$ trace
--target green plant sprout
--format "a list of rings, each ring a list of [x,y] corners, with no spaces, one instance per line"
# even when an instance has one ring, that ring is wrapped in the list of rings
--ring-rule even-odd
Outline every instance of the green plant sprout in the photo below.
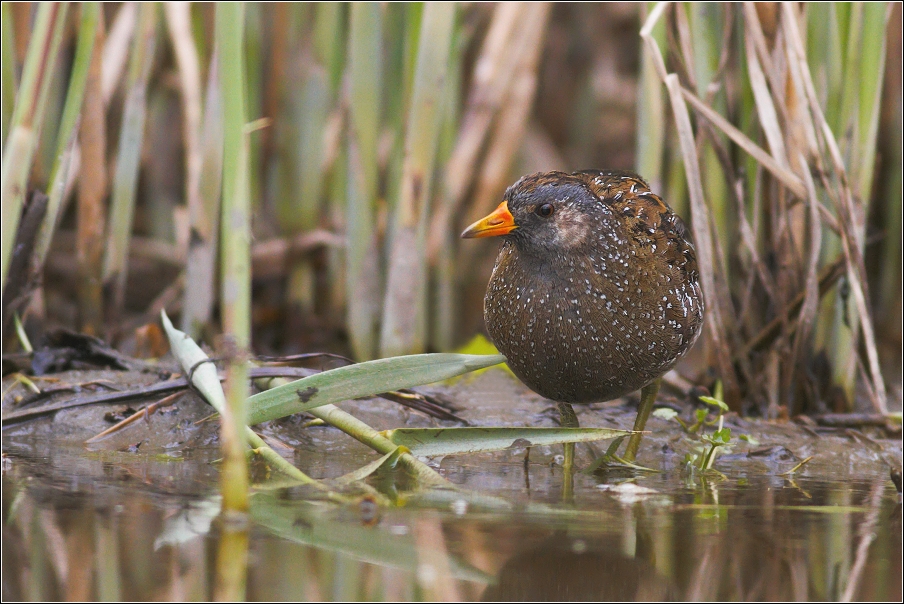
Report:
[[[691,475],[698,471],[705,473],[718,473],[712,466],[717,456],[717,450],[721,447],[729,445],[731,438],[731,429],[724,426],[724,413],[729,411],[729,407],[722,399],[722,383],[718,382],[715,389],[713,397],[703,396],[698,398],[703,402],[716,410],[718,415],[713,419],[708,421],[709,409],[705,408],[698,409],[695,413],[695,422],[689,426],[675,415],[674,419],[690,434],[701,433],[700,439],[708,444],[708,448],[704,447],[702,454],[696,453],[688,453],[685,458],[685,463]],[[717,425],[717,429],[713,433],[708,435],[703,432],[704,427]]]
[[[710,420],[710,408],[702,408],[695,411],[694,415],[695,421],[689,424],[680,418],[675,410],[667,408],[661,408],[654,411],[653,415],[666,421],[674,419],[687,434],[700,434],[700,439],[710,446],[696,453],[690,453],[685,456],[685,463],[692,477],[697,470],[706,473],[719,473],[712,467],[716,457],[717,448],[729,445],[732,437],[730,428],[724,427],[724,415],[729,409],[728,405],[722,400],[722,382],[718,382],[715,389],[714,396],[700,396],[700,400],[716,411],[716,416]],[[760,443],[752,436],[745,434],[739,434],[738,438],[755,446]],[[717,426],[712,434],[704,434],[704,428],[708,426]]]

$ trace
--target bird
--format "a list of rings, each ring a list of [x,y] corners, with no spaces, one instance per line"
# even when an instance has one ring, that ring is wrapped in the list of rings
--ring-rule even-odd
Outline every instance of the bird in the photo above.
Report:
[[[645,425],[658,393],[661,378],[691,348],[702,331],[704,306],[695,249],[684,221],[635,173],[624,171],[584,170],[571,173],[556,171],[525,175],[507,189],[496,210],[464,229],[461,238],[501,237],[503,241],[484,298],[484,318],[489,338],[506,358],[511,371],[534,392],[559,403],[564,425],[578,425],[571,404],[609,401],[641,389],[641,403],[623,459],[634,463]]]

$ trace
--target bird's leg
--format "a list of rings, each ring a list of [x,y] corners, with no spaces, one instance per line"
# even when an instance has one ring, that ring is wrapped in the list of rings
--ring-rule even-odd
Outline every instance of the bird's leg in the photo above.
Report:
[[[573,474],[575,447],[575,443],[564,443],[564,458],[563,467],[565,478],[564,491],[563,496],[566,501],[570,501],[573,496]],[[573,428],[579,427],[579,422],[575,412],[570,403],[558,402],[557,404],[560,415],[560,422],[562,427]]]
[[[650,414],[660,386],[661,378],[657,378],[642,389],[641,394],[641,399],[633,430],[638,431],[643,431]],[[626,451],[625,450],[624,460],[632,463],[636,460],[636,456],[641,442],[642,434],[633,434],[629,439]]]
[[[571,404],[568,403],[558,402],[557,405],[560,415],[560,423],[562,427],[574,428],[579,427],[579,421]]]

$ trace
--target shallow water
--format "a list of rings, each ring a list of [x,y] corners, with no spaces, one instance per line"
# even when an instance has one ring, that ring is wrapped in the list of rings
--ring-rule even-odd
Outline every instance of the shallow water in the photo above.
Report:
[[[688,474],[680,460],[691,445],[664,422],[651,422],[654,435],[646,440],[640,462],[664,470],[658,474],[577,474],[569,485],[558,459],[562,447],[535,447],[526,466],[523,449],[432,460],[433,466],[464,491],[405,492],[403,476],[385,475],[370,483],[396,502],[382,509],[360,495],[343,505],[314,500],[303,488],[257,489],[251,499],[250,521],[245,526],[225,525],[219,517],[215,445],[196,433],[188,440],[177,438],[178,412],[136,429],[124,442],[147,438],[143,431],[163,428],[173,436],[159,446],[86,448],[63,414],[40,429],[14,428],[3,431],[3,600],[111,599],[116,600],[211,599],[223,576],[216,565],[226,545],[247,543],[247,597],[251,600],[662,600],[900,600],[902,571],[901,505],[888,473],[887,459],[900,459],[901,442],[831,433],[804,438],[787,427],[737,421],[736,428],[751,433],[758,445],[740,442],[715,463],[724,476],[705,478]],[[297,447],[295,463],[316,477],[336,476],[376,457],[328,427],[297,433],[284,421],[269,430]],[[488,376],[457,389],[473,418],[500,425],[513,419],[493,412],[495,399],[506,400],[520,422],[543,423],[547,408],[504,378]],[[355,401],[346,408],[380,427],[422,422],[376,403]],[[582,425],[609,425],[631,420],[631,411],[603,406],[580,410]],[[780,476],[808,454],[816,458],[791,477]],[[586,467],[591,452],[579,446],[578,467]]]
[[[494,510],[463,497],[425,507],[417,503],[376,511],[365,501],[342,506],[307,502],[296,488],[256,493],[252,500],[246,594],[250,600],[447,599],[628,599],[836,600],[847,594],[858,600],[901,600],[901,511],[893,486],[880,476],[845,482],[767,477],[688,483],[664,474],[631,482],[606,482],[597,477],[578,476],[573,503],[556,503],[554,492],[531,493],[525,486],[510,510]],[[222,527],[218,524],[219,500],[210,485],[209,466],[200,459],[166,464],[151,455],[97,461],[106,476],[79,477],[57,456],[49,474],[43,460],[9,456],[3,479],[3,596],[5,600],[76,599],[210,599],[216,578],[214,570]],[[524,474],[523,464],[511,463],[459,469],[463,474],[481,474],[487,485]],[[531,473],[550,474],[549,482],[562,481],[560,468],[531,468]],[[172,480],[159,471],[161,465],[184,467]],[[197,477],[183,470],[185,466],[198,467]]]

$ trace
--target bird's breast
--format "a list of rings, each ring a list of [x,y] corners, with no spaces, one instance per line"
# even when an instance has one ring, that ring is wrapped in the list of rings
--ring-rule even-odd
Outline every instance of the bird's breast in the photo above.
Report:
[[[519,252],[513,244],[506,243],[500,253],[485,298],[485,319],[488,332],[495,345],[506,357],[513,372],[534,391],[553,400],[577,403],[610,400],[639,389],[671,367],[696,338],[702,318],[702,307],[695,305],[696,295],[693,287],[674,287],[670,276],[633,271],[629,252],[612,248],[609,253],[560,254],[543,262]]]

